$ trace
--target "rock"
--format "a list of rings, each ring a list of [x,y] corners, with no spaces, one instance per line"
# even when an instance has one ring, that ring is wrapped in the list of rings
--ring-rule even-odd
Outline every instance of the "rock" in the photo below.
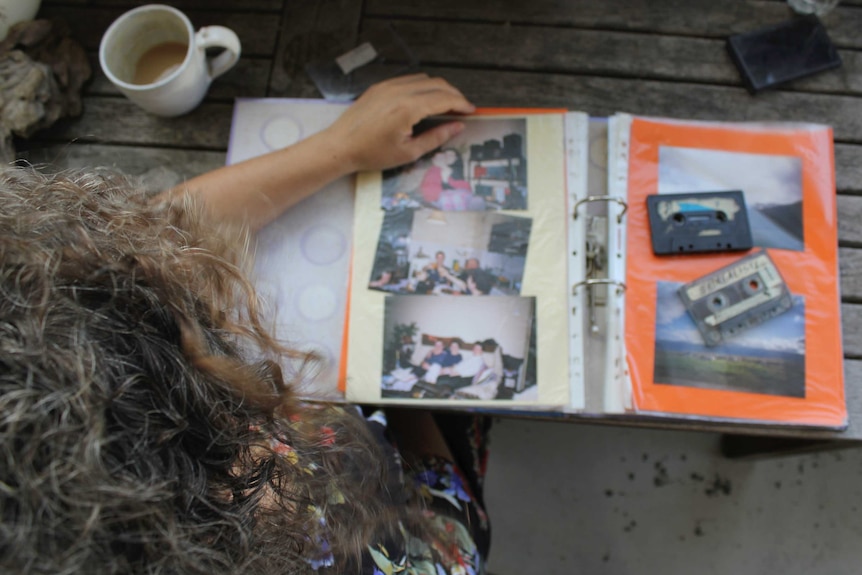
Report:
[[[15,160],[15,152],[12,140],[13,135],[27,137],[36,130],[52,123],[60,116],[60,109],[51,103],[52,98],[59,92],[51,70],[47,65],[35,62],[21,51],[15,50],[9,52],[0,53],[0,161],[7,163]]]
[[[81,91],[83,84],[91,77],[91,69],[84,50],[71,36],[67,25],[61,21],[35,20],[18,23],[10,29],[6,39],[0,42],[0,161],[6,163],[16,159],[12,136],[27,137],[36,131],[48,127],[62,117],[80,115],[82,110]]]

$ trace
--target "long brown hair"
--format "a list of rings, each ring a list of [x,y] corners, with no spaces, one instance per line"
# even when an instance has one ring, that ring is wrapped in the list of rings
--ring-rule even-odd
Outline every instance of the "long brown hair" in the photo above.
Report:
[[[353,565],[365,543],[396,523],[397,511],[385,500],[383,457],[359,418],[339,408],[306,406],[297,400],[282,375],[279,360],[286,356],[299,367],[293,378],[316,359],[281,347],[262,326],[256,296],[242,266],[248,259],[250,240],[245,229],[213,223],[191,195],[156,201],[135,189],[125,178],[109,172],[68,173],[46,176],[29,169],[8,169],[0,177],[0,572],[167,573],[302,572],[315,560],[326,562],[329,548],[337,565]]]

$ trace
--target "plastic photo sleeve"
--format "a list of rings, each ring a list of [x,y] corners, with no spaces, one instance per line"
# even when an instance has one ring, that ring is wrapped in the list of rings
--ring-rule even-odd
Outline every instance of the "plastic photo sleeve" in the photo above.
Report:
[[[625,341],[635,407],[637,411],[673,415],[832,427],[846,426],[837,257],[837,228],[831,128],[825,126],[722,124],[633,118],[629,137],[628,203]],[[743,192],[754,248],[746,252],[654,254],[646,200],[651,195],[673,194],[696,195],[735,190]],[[721,234],[724,227],[707,226],[708,234]],[[691,233],[694,228],[679,224],[680,233]]]

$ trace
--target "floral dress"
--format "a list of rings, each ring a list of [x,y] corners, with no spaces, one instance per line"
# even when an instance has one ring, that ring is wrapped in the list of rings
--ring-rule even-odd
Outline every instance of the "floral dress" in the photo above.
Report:
[[[401,528],[397,540],[380,541],[368,546],[362,567],[362,575],[479,575],[484,573],[490,538],[490,525],[482,503],[482,488],[487,458],[487,433],[490,422],[484,417],[468,415],[437,415],[437,422],[456,461],[451,461],[438,457],[417,457],[410,454],[393,453],[401,464],[403,471],[402,480],[407,491],[421,499],[420,504],[432,527],[427,537],[419,538]],[[382,412],[376,411],[367,418],[373,433],[380,438],[386,438],[386,420]]]
[[[485,564],[490,542],[490,525],[482,503],[482,488],[487,458],[487,436],[490,420],[481,416],[453,414],[435,415],[437,423],[453,456],[454,462],[438,457],[417,457],[412,454],[398,452],[388,433],[385,414],[378,410],[368,415],[365,420],[371,432],[383,445],[392,460],[388,462],[396,471],[397,484],[390,486],[390,492],[397,492],[396,499],[414,504],[421,509],[428,527],[424,537],[417,537],[399,524],[394,536],[368,545],[363,555],[360,573],[364,575],[480,575],[485,573]],[[323,574],[331,572],[333,558],[323,541],[324,556],[310,563],[313,569]],[[273,440],[276,449],[294,463],[295,455],[290,447]]]

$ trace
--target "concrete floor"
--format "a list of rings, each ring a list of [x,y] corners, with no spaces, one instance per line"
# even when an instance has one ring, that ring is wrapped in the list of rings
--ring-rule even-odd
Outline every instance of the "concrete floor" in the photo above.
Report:
[[[614,574],[711,575],[798,574],[859,575],[862,570],[862,449],[852,449],[800,456],[741,462],[725,460],[719,453],[717,435],[523,421],[507,419],[496,421],[491,435],[491,452],[486,487],[486,501],[493,525],[490,571],[496,575]]]

